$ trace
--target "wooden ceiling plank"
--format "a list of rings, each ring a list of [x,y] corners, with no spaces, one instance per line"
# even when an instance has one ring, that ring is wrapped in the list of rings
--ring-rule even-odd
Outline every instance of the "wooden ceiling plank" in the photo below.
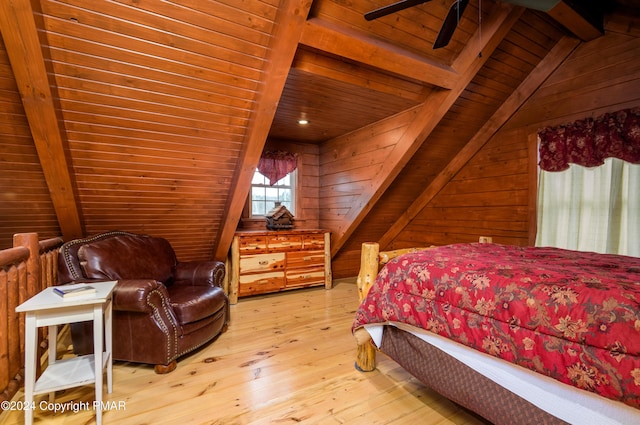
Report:
[[[353,60],[392,73],[439,87],[450,89],[455,85],[460,76],[448,66],[420,57],[415,53],[404,50],[385,42],[371,38],[355,30],[343,28],[317,18],[313,18],[307,21],[300,43],[307,46]]]
[[[387,247],[400,233],[431,201],[490,139],[511,117],[564,61],[579,44],[579,40],[569,37],[564,37],[557,44],[483,126],[465,146],[416,199],[403,215],[392,225],[379,241],[381,247]]]
[[[366,191],[362,192],[358,198],[353,200],[352,207],[347,214],[341,217],[341,223],[336,230],[332,228],[332,256],[337,253],[375,205],[416,151],[464,91],[466,87],[522,14],[525,9],[501,3],[488,19],[482,31],[483,38],[476,34],[454,62],[454,69],[462,70],[453,90],[434,92],[421,107],[416,109],[414,118],[398,141],[394,150],[387,158]]]
[[[52,201],[63,238],[67,240],[83,236],[83,227],[79,207],[76,200],[74,183],[66,159],[64,134],[57,116],[54,97],[51,90],[32,8],[29,0],[0,1],[0,29],[20,94],[45,179],[50,192]]]
[[[215,258],[222,261],[226,259],[237,226],[241,217],[242,211],[251,186],[251,182],[275,115],[281,94],[284,88],[291,65],[312,4],[312,0],[282,0],[276,19],[274,32],[272,36],[273,43],[270,50],[262,84],[263,89],[256,103],[257,107],[253,112],[248,126],[244,150],[240,156],[234,177],[226,207],[227,214],[222,224],[219,228],[215,243]]]
[[[637,11],[629,8],[618,6],[618,13],[607,15],[605,22],[605,31],[608,33],[615,32],[637,38],[640,37],[640,17]]]

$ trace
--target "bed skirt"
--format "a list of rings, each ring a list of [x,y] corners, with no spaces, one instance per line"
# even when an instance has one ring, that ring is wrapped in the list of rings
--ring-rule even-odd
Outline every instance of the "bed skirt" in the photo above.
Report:
[[[387,326],[382,339],[381,351],[390,357],[420,381],[447,398],[476,413],[496,425],[527,425],[532,424],[541,425],[546,424],[551,425],[568,424],[509,391],[474,370],[460,361],[409,333],[392,326]]]

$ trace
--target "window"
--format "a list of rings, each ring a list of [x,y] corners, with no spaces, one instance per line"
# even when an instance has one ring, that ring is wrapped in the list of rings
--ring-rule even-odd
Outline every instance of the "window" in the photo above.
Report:
[[[250,217],[263,217],[275,206],[275,202],[281,202],[291,213],[295,215],[295,190],[297,171],[295,170],[291,172],[271,186],[268,179],[256,169],[253,177],[251,189]]]
[[[539,131],[539,165],[542,171],[539,176],[538,197],[538,231],[536,245],[548,245],[564,248],[636,256],[640,256],[640,180],[640,109],[632,108],[604,114],[595,118],[589,118],[554,127],[547,127]]]
[[[569,169],[561,172],[551,172],[541,171],[539,177],[537,246],[554,246],[562,248],[637,256],[640,256],[640,195],[640,165],[636,165],[609,157],[601,167],[587,168],[573,164]]]

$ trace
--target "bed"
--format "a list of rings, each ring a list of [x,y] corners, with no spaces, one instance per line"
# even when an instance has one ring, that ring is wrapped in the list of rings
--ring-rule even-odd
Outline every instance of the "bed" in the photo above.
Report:
[[[377,243],[363,244],[358,287],[361,301],[352,328],[358,344],[356,367],[364,371],[375,370],[375,354],[378,349],[393,359],[428,386],[495,424],[640,424],[640,258],[547,248],[520,247],[496,244],[461,244],[379,253]]]

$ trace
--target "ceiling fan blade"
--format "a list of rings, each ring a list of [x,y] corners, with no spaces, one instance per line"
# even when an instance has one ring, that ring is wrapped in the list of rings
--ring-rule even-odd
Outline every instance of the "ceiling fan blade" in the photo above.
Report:
[[[433,45],[433,49],[437,49],[448,45],[459,22],[459,20],[468,4],[469,0],[456,0],[451,6],[445,19],[438,35]]]
[[[365,14],[364,16],[367,21],[370,21],[393,13],[415,6],[431,1],[432,0],[402,0],[395,3],[376,9]]]

